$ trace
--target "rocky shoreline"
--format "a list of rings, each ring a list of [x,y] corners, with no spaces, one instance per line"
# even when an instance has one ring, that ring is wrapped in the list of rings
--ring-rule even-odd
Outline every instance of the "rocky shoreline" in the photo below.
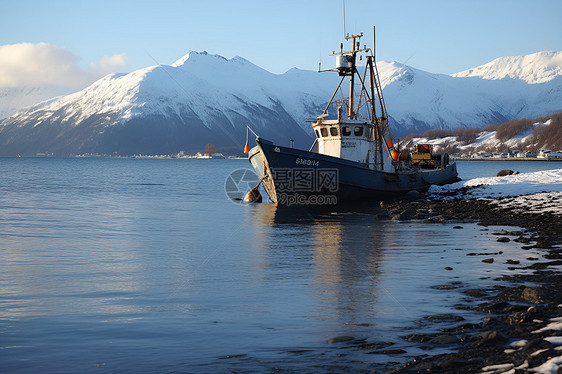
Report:
[[[512,241],[507,236],[517,236],[514,241],[523,244],[522,249],[536,248],[544,252],[541,260],[535,257],[532,265],[524,267],[517,261],[508,262],[515,274],[496,278],[499,282],[488,288],[464,291],[474,302],[454,305],[457,310],[470,310],[484,312],[488,314],[480,323],[466,323],[462,317],[446,315],[429,317],[458,321],[458,326],[440,330],[437,325],[433,334],[411,334],[402,338],[408,341],[417,343],[422,347],[432,346],[449,347],[455,352],[417,358],[403,365],[370,372],[409,373],[469,373],[473,372],[496,373],[525,373],[540,366],[545,372],[562,373],[562,291],[562,278],[559,270],[562,263],[562,249],[556,246],[562,243],[562,217],[549,213],[529,213],[502,206],[502,200],[468,199],[470,187],[431,195],[422,199],[418,197],[381,203],[382,212],[376,219],[409,220],[424,220],[430,222],[476,222],[485,226],[517,226],[523,230],[498,236],[497,241]],[[518,269],[527,269],[526,274],[516,274]],[[492,255],[482,261],[494,261]]]

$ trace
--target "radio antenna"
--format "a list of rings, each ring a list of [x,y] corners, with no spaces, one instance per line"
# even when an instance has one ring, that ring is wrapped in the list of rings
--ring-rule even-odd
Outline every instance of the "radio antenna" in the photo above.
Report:
[[[346,22],[345,7],[346,9],[345,4],[345,0],[343,0],[343,24],[344,34],[344,38],[345,38],[347,34],[346,33]]]
[[[376,63],[376,29],[374,25],[373,27],[373,50],[372,52],[373,58],[375,61]]]

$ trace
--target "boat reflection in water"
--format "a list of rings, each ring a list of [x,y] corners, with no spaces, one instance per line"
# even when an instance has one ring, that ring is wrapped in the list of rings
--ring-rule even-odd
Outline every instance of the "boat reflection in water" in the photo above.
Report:
[[[352,335],[362,330],[370,329],[379,322],[388,335],[393,327],[403,326],[406,310],[381,280],[384,275],[386,263],[394,257],[393,251],[399,249],[399,236],[404,234],[402,225],[389,221],[377,221],[374,217],[378,209],[350,205],[327,208],[317,207],[295,207],[289,208],[273,204],[248,205],[247,213],[253,237],[257,242],[256,249],[260,251],[263,274],[262,280],[284,278],[288,284],[297,283],[308,288],[306,293],[308,298],[303,305],[294,304],[292,308],[303,308],[310,318],[318,322],[314,334],[320,334],[324,340],[337,335]]]
[[[454,226],[411,221],[378,220],[377,215],[381,213],[379,206],[339,206],[322,209],[318,207],[286,207],[274,204],[247,204],[244,226],[247,236],[252,238],[255,262],[253,279],[270,292],[265,309],[275,308],[277,330],[289,335],[291,344],[298,344],[298,349],[310,349],[313,355],[332,358],[337,365],[347,362],[353,367],[355,361],[379,363],[404,360],[409,357],[426,353],[418,346],[399,337],[413,333],[432,332],[430,324],[419,324],[427,315],[455,313],[452,306],[460,302],[465,295],[454,291],[443,292],[433,286],[452,282],[462,274],[464,281],[477,283],[480,276],[473,264],[463,265],[466,260],[464,255],[459,259],[459,242],[474,243],[487,238],[478,238],[478,225],[464,225],[466,230],[454,230]],[[343,347],[358,347],[358,338],[385,348],[388,341],[394,342],[392,349],[402,349],[408,353],[390,356],[368,354],[362,349],[346,349],[346,360],[338,355]],[[342,336],[354,337],[352,341],[338,345],[329,343],[330,339]],[[433,353],[446,353],[446,348],[434,348]],[[448,265],[456,266],[454,272],[443,270]],[[445,321],[440,327],[449,327]]]

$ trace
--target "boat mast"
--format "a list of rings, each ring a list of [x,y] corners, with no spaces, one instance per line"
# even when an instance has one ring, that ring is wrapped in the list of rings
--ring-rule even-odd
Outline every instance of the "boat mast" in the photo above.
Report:
[[[351,38],[353,40],[352,45],[351,71],[350,82],[349,102],[348,115],[349,120],[354,118],[354,109],[353,111],[354,103],[354,80],[355,74],[354,74],[356,67],[356,56],[355,45],[356,35],[346,36],[345,39],[348,40]]]
[[[354,111],[354,89],[356,69],[356,57],[358,52],[369,51],[366,47],[361,50],[359,40],[363,35],[363,33],[355,35],[349,35],[345,36],[345,40],[352,40],[352,48],[348,51],[343,51],[343,42],[340,46],[340,52],[331,54],[339,56],[337,71],[339,75],[343,77],[348,76],[350,77],[350,83],[348,103],[348,118],[352,119],[356,117],[356,113]]]

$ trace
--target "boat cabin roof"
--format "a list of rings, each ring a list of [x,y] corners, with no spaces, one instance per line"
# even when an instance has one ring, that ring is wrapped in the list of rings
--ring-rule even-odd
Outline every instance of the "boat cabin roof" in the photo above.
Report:
[[[372,124],[361,120],[350,120],[345,122],[341,122],[337,120],[327,120],[323,121],[319,121],[312,125],[317,138],[338,137],[346,137],[369,138],[369,132],[368,128],[373,126]]]

